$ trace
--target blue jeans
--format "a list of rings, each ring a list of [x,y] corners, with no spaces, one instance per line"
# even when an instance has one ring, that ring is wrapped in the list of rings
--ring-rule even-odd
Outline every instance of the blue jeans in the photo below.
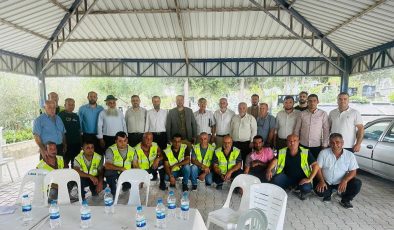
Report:
[[[310,183],[305,184],[301,185],[297,184],[300,182],[289,177],[285,174],[284,173],[280,173],[280,174],[274,176],[272,182],[274,184],[281,187],[282,189],[286,189],[290,187],[296,187],[303,193],[308,193],[312,191],[312,184]]]
[[[191,175],[190,179],[192,183],[192,185],[196,185],[198,184],[197,181],[198,176],[202,173],[202,171],[198,166],[194,165],[192,165],[191,168]],[[212,172],[205,176],[205,184],[207,185],[211,185],[212,183]]]
[[[173,171],[172,174],[175,178],[182,177],[183,177],[182,182],[182,184],[187,185],[188,183],[188,181],[191,175],[191,169],[190,165],[183,165],[180,170],[176,171]],[[169,177],[166,173],[165,177],[166,181],[169,181]]]

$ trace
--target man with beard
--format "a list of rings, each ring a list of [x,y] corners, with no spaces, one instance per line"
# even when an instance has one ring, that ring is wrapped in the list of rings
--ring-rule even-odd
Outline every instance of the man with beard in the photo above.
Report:
[[[276,143],[275,145],[278,150],[287,146],[287,136],[293,133],[297,118],[299,116],[300,112],[301,111],[293,109],[294,103],[294,97],[287,95],[284,100],[283,105],[284,110],[283,110],[279,112],[278,113],[276,117]]]
[[[208,110],[206,110],[207,104],[207,100],[204,98],[200,98],[198,101],[199,110],[195,112],[194,111],[195,120],[196,118],[197,130],[197,135],[199,135],[204,132],[208,134],[209,138],[209,142],[211,139],[213,126],[215,125],[212,111]],[[200,141],[198,137],[197,142]]]
[[[244,170],[245,174],[249,174],[258,177],[262,183],[267,181],[265,176],[266,174],[266,170],[268,166],[269,163],[273,160],[274,156],[272,149],[269,147],[264,147],[264,142],[262,136],[258,135],[253,138],[253,151],[247,156]]]
[[[308,93],[305,91],[303,91],[299,93],[299,105],[297,105],[294,109],[301,111],[303,111],[307,109],[307,103]]]
[[[101,111],[98,118],[97,131],[97,138],[99,139],[99,143],[101,147],[106,149],[111,146],[115,143],[115,135],[120,131],[127,132],[127,130],[123,113],[120,110],[116,108],[116,103],[117,99],[112,95],[108,95],[105,101],[108,109]]]
[[[141,142],[144,133],[146,113],[146,109],[140,107],[140,99],[138,95],[133,95],[131,98],[132,107],[127,110],[125,115],[125,119],[126,125],[128,131],[128,135],[129,145],[133,147],[139,143]]]
[[[247,113],[251,115],[256,119],[258,118],[260,112],[259,109],[259,96],[257,94],[253,94],[251,97],[251,104],[252,104],[251,106],[247,108]]]
[[[83,134],[83,141],[87,141],[87,140],[94,143],[95,151],[100,154],[103,155],[104,151],[99,145],[97,137],[96,138],[97,132],[97,127],[98,117],[100,113],[100,112],[105,109],[101,106],[97,104],[97,93],[93,91],[91,91],[90,93],[89,91],[87,98],[89,102],[88,104],[82,105],[79,109],[78,114],[80,119],[81,125],[81,130]]]
[[[266,103],[260,103],[259,108],[260,111],[256,121],[257,123],[257,134],[261,136],[263,138],[265,146],[273,146],[274,142],[274,136],[276,121],[274,116],[268,113],[268,104]]]
[[[221,98],[219,101],[219,106],[220,108],[214,112],[214,124],[215,124],[212,130],[212,135],[211,142],[216,144],[217,148],[222,146],[224,136],[225,136],[229,135],[231,130],[230,125],[232,117],[236,114],[231,110],[232,109],[227,108],[228,104],[228,102],[226,98]]]
[[[145,127],[145,132],[149,132],[153,133],[153,141],[157,143],[159,147],[163,150],[166,149],[167,145],[166,123],[167,115],[168,111],[160,108],[161,100],[159,96],[154,96],[153,95],[152,100],[153,109],[149,110],[147,113]]]

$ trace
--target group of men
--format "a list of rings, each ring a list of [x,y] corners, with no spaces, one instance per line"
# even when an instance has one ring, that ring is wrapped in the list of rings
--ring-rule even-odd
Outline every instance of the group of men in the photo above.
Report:
[[[104,178],[114,195],[118,177],[122,171],[133,168],[140,168],[146,170],[153,175],[153,181],[160,177],[160,189],[167,190],[165,180],[169,181],[170,187],[175,187],[176,178],[182,177],[182,191],[189,190],[188,181],[191,180],[192,190],[197,190],[198,179],[202,181],[209,187],[214,181],[218,189],[222,189],[223,183],[242,173],[255,175],[263,182],[270,181],[284,188],[295,188],[300,190],[299,196],[302,201],[314,189],[326,202],[331,199],[332,190],[336,189],[343,194],[341,204],[348,209],[352,207],[350,202],[360,190],[361,181],[355,178],[358,165],[352,152],[359,151],[364,131],[360,114],[349,106],[349,94],[341,93],[337,96],[338,108],[331,111],[329,115],[324,111],[317,108],[319,101],[317,95],[304,92],[299,93],[299,105],[294,107],[295,102],[292,96],[285,96],[282,110],[275,117],[269,114],[268,103],[259,103],[259,95],[252,95],[250,108],[244,101],[238,104],[238,115],[229,109],[227,99],[222,97],[219,101],[219,109],[214,112],[207,110],[207,101],[204,97],[198,100],[199,109],[195,112],[184,106],[184,98],[181,94],[176,97],[176,107],[168,111],[160,108],[160,97],[156,96],[152,97],[153,109],[147,111],[140,106],[140,99],[138,95],[131,96],[131,106],[124,115],[116,106],[117,98],[110,94],[105,99],[107,110],[97,104],[97,93],[89,91],[88,98],[89,103],[80,107],[78,113],[74,113],[75,101],[71,98],[67,98],[63,109],[58,104],[58,95],[51,91],[45,104],[45,112],[35,120],[33,131],[42,159],[38,167],[49,169],[68,167],[69,163],[81,176],[82,187],[89,186],[94,195],[102,190]],[[130,185],[124,184],[121,189],[127,190]]]

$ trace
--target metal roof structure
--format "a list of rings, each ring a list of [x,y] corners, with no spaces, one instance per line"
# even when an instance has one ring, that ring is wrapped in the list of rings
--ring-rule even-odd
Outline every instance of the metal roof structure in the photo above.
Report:
[[[394,66],[394,0],[200,0],[0,0],[0,70],[37,76],[43,80],[47,77],[66,76],[108,76],[173,77],[181,76],[194,77],[293,76],[342,76],[342,89],[346,89],[349,74],[374,70]]]

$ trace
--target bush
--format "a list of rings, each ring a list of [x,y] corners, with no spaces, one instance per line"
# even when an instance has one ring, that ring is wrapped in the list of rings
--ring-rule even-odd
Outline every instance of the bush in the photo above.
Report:
[[[350,102],[354,103],[367,104],[371,102],[367,99],[367,98],[359,96],[352,96],[349,98]]]
[[[389,101],[392,103],[394,103],[394,92],[393,92],[389,94]]]
[[[5,130],[3,134],[3,136],[6,141],[6,143],[11,143],[24,141],[33,139],[33,134],[31,129],[21,129],[19,130]]]

